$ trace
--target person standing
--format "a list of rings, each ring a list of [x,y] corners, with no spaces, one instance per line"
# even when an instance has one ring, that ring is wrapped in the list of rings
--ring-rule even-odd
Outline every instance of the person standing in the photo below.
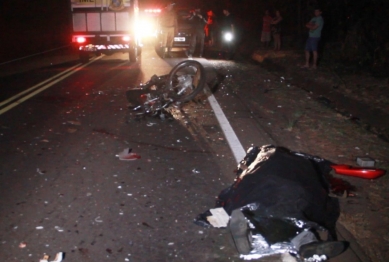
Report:
[[[221,37],[222,49],[227,53],[226,55],[227,59],[231,59],[233,58],[236,38],[235,25],[234,17],[233,16],[230,12],[228,8],[224,8],[223,11],[224,16],[222,21],[221,30]]]
[[[281,46],[281,24],[280,24],[283,19],[281,16],[279,11],[277,9],[276,14],[271,23],[272,26],[271,29],[274,41],[274,49],[275,51],[279,51]]]
[[[193,55],[196,47],[196,44],[199,43],[199,57],[203,56],[204,45],[205,35],[205,25],[207,24],[207,20],[205,18],[201,13],[201,9],[200,8],[196,8],[192,13],[191,18],[190,16],[189,21],[191,21],[192,25],[192,34],[189,49],[186,53],[187,57],[191,59]]]
[[[171,51],[174,39],[174,37],[177,32],[177,17],[175,11],[173,10],[174,4],[175,3],[169,3],[163,11],[160,16],[159,20],[159,24],[161,28],[162,34],[162,54],[163,58],[168,57],[172,57],[171,55]]]
[[[211,10],[210,9],[207,13],[207,20],[206,31],[206,35],[208,38],[208,42],[209,46],[213,46],[215,44],[215,40],[216,22],[216,17],[213,11]]]
[[[309,30],[309,36],[306,42],[305,51],[305,65],[301,67],[304,68],[309,68],[310,54],[311,51],[313,54],[313,63],[312,68],[315,69],[317,68],[318,52],[318,45],[321,37],[321,33],[324,23],[322,16],[321,17],[322,12],[320,8],[316,8],[314,11],[314,15],[315,15],[306,25],[306,26]]]
[[[271,24],[273,20],[268,9],[267,11],[266,9],[265,14],[263,17],[263,23],[261,37],[261,42],[265,44],[263,45],[267,48],[268,47],[271,40]]]

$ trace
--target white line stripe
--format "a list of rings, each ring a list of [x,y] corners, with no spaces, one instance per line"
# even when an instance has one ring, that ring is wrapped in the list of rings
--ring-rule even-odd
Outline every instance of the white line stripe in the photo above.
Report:
[[[243,147],[227,119],[222,110],[214,95],[210,95],[209,97],[208,95],[208,100],[211,106],[220,125],[229,145],[235,158],[237,163],[238,163],[243,159],[246,154],[246,153]]]
[[[8,111],[14,107],[29,99],[39,93],[45,90],[50,87],[66,78],[71,75],[75,73],[80,69],[84,68],[85,67],[91,63],[97,60],[102,58],[104,56],[99,56],[101,57],[97,57],[86,64],[82,65],[75,70],[72,71],[61,77],[33,92],[12,103],[0,110],[0,115]],[[35,86],[38,86],[42,84],[48,82],[46,81],[45,81]],[[31,89],[30,87],[29,91]]]

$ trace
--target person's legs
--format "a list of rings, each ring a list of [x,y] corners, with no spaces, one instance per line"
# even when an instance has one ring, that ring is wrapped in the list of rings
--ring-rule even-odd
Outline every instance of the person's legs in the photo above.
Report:
[[[317,51],[313,51],[313,64],[312,68],[316,69],[317,67],[318,52]]]
[[[302,66],[308,68],[309,67],[310,53],[308,50],[305,50],[305,64],[306,65]]]
[[[324,255],[326,259],[334,257],[342,253],[346,250],[348,245],[347,242],[337,241],[319,241],[314,234],[310,231],[303,231],[291,240],[292,245],[299,251],[300,256],[307,259],[315,255],[322,256]]]
[[[192,56],[195,50],[197,39],[196,34],[193,34],[191,38],[191,40],[188,52],[187,51],[187,56],[190,57]]]
[[[311,50],[312,52],[312,38],[309,37],[306,42],[305,51],[305,65],[301,67],[305,68],[309,68],[310,52]]]
[[[173,45],[174,37],[174,28],[169,28],[167,32],[166,47],[164,51],[164,57],[172,57],[171,52],[171,50]]]
[[[315,69],[317,68],[318,54],[317,49],[318,51],[318,46],[320,38],[312,38],[312,43],[311,47],[312,45],[313,59],[313,64],[312,68]]]
[[[231,218],[228,226],[236,247],[239,253],[242,254],[249,254],[252,248],[251,245],[251,235],[247,220],[246,219],[244,215],[240,209],[237,209],[231,212]]]
[[[198,41],[199,39],[199,46],[200,44],[199,48],[200,48],[199,52],[199,56],[202,57],[203,55],[204,45],[205,37],[204,32],[199,32],[198,37],[199,37]]]
[[[274,34],[274,50],[280,50],[281,42],[280,38],[280,34]]]

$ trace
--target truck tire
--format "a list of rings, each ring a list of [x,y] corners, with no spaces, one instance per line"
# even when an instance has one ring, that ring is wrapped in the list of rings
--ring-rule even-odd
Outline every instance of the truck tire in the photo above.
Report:
[[[83,63],[87,63],[89,60],[89,54],[88,52],[80,51],[79,54],[80,62]]]
[[[140,49],[139,47],[136,47],[132,48],[129,52],[129,61],[132,62],[137,62],[138,58],[138,57],[140,54]]]

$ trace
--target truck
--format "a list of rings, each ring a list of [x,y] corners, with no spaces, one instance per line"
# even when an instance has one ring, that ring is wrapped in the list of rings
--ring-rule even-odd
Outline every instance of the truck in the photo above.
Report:
[[[128,53],[130,62],[136,62],[141,52],[141,41],[136,33],[136,29],[139,11],[138,4],[138,0],[71,0],[71,5],[72,27],[73,28],[72,37],[72,41],[79,53],[79,58],[82,63],[87,63],[92,55],[100,56],[101,54],[110,55],[117,52]]]

